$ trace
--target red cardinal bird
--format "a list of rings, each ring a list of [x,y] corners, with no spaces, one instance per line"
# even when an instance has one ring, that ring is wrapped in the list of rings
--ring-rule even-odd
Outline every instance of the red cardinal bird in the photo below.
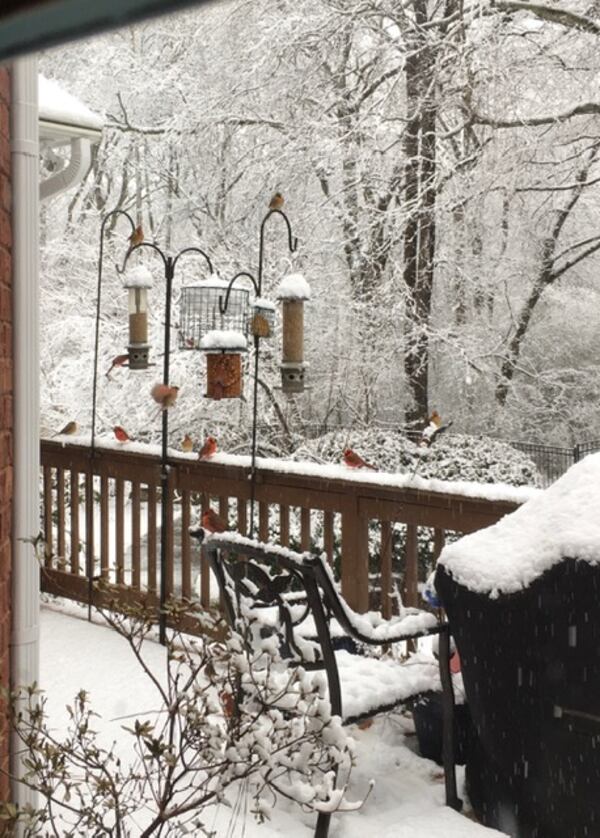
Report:
[[[121,443],[126,443],[134,440],[129,435],[123,427],[117,425],[113,427],[113,431],[116,439]]]
[[[345,465],[351,468],[366,468],[374,470],[377,470],[377,467],[367,462],[358,454],[348,447],[343,452],[343,458]]]
[[[217,449],[217,440],[211,436],[207,436],[207,437],[199,452],[198,459],[201,460],[209,459],[211,457],[216,453]]]
[[[110,366],[106,373],[106,377],[110,377],[110,374],[114,367],[119,367],[128,366],[129,358],[129,354],[123,354],[115,356],[112,361]]]
[[[220,533],[227,531],[227,526],[224,520],[211,508],[209,508],[203,513],[201,521],[203,528],[207,531],[213,533],[215,532]]]

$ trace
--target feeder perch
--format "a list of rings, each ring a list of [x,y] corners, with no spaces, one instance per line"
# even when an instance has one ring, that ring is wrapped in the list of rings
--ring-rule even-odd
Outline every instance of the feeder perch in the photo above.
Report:
[[[275,307],[272,302],[264,298],[256,298],[253,304],[252,311],[251,327],[250,330],[252,334],[257,337],[268,338],[272,336],[275,322]]]
[[[290,274],[283,279],[278,288],[277,297],[282,303],[282,338],[283,342],[282,353],[282,360],[280,367],[283,392],[288,394],[303,393],[305,384],[304,343],[304,302],[311,297],[310,287],[304,277],[300,274]]]
[[[221,314],[219,300],[224,302],[229,283],[218,279],[208,280],[183,286],[181,294],[179,337],[179,349],[199,349],[204,336],[213,331],[235,331],[245,335],[247,328],[249,312],[249,291],[244,288],[231,288],[226,312]]]
[[[242,394],[242,373],[241,354],[247,352],[247,343],[246,338],[242,332],[233,330],[214,330],[209,332],[201,339],[200,348],[206,355],[207,363],[207,391],[205,395],[209,399],[219,400],[223,398],[239,398]]]
[[[148,341],[148,290],[152,285],[152,276],[149,270],[141,264],[127,271],[124,282],[124,286],[128,291],[129,329],[129,342],[128,346],[129,362],[129,368],[135,370],[148,369],[149,351],[150,347]]]

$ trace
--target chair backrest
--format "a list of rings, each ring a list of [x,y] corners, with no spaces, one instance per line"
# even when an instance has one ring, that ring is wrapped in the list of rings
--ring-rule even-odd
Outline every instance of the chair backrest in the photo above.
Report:
[[[277,636],[279,653],[288,666],[324,670],[328,681],[330,703],[333,715],[341,715],[341,695],[339,677],[329,627],[330,607],[317,582],[316,576],[319,572],[320,560],[282,548],[262,544],[238,537],[230,540],[225,536],[218,536],[205,542],[203,549],[219,585],[222,602],[229,624],[255,650],[257,643],[270,637]]]

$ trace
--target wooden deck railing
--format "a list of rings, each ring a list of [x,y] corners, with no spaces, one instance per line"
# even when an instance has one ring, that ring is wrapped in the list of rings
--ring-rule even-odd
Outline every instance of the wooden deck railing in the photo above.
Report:
[[[44,440],[40,448],[43,477],[43,529],[46,547],[41,588],[50,593],[88,602],[88,577],[101,577],[111,586],[108,594],[93,593],[93,600],[100,603],[108,597],[125,602],[143,600],[153,605],[158,603],[161,505],[159,457],[115,449],[98,449],[92,462],[89,448]],[[404,583],[402,593],[405,604],[417,603],[418,561],[418,527],[433,528],[434,555],[442,549],[446,530],[465,533],[490,525],[517,507],[516,503],[380,485],[374,483],[260,469],[256,489],[258,521],[256,536],[306,550],[314,547],[324,550],[332,561],[339,554],[342,594],[355,609],[363,611],[369,607],[369,547],[380,581],[380,608],[389,616],[392,605],[392,523],[406,523]],[[178,598],[198,600],[207,608],[212,598],[208,568],[200,566],[200,552],[187,530],[209,503],[242,534],[247,534],[250,491],[248,468],[174,457],[169,464],[169,489],[165,502],[170,523],[167,547],[167,592]]]

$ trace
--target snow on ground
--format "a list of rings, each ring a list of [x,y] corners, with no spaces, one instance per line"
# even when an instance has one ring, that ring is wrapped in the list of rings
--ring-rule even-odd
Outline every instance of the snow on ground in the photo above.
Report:
[[[377,719],[370,729],[363,731],[353,726],[353,735],[357,741],[357,764],[353,773],[349,799],[359,799],[365,794],[370,778],[377,780],[372,792],[361,811],[334,816],[330,832],[331,838],[364,838],[365,834],[376,835],[380,838],[492,838],[503,834],[486,828],[444,806],[443,773],[437,765],[416,755],[408,746],[414,742],[410,720],[396,713]],[[92,708],[103,717],[97,722],[108,742],[119,737],[120,724],[131,724],[122,717],[152,711],[156,704],[151,685],[134,660],[125,642],[110,629],[85,621],[83,609],[80,617],[65,613],[54,605],[45,605],[41,615],[41,685],[46,690],[51,726],[64,730],[66,723],[65,706],[82,687],[91,693]],[[222,806],[207,818],[207,824],[221,836],[253,838],[312,838],[316,816],[300,812],[299,808],[283,803],[277,807],[271,822],[261,825],[256,824],[251,814],[239,815],[235,824],[231,825],[231,809]],[[146,656],[157,673],[164,664],[165,652],[159,645],[149,642]]]

